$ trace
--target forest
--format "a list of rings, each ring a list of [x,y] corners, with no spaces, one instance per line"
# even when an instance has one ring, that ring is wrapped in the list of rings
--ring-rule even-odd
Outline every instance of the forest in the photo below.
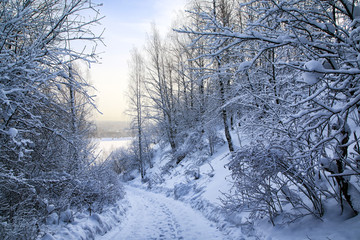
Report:
[[[229,160],[224,166],[231,172],[232,191],[223,195],[222,208],[230,212],[249,212],[249,222],[266,218],[274,227],[280,218],[288,224],[309,215],[319,219],[332,210],[327,207],[328,201],[336,201],[338,210],[356,217],[360,210],[360,6],[358,0],[188,0],[187,11],[179,15],[167,36],[162,37],[154,23],[143,48],[133,47],[129,61],[129,114],[132,120],[131,127],[134,140],[129,149],[114,151],[104,163],[98,164],[91,139],[95,128],[89,117],[96,108],[91,84],[87,81],[83,66],[98,62],[96,46],[105,40],[93,28],[102,21],[101,5],[89,0],[52,0],[46,1],[9,0],[0,2],[0,143],[0,239],[34,239],[39,233],[42,225],[58,216],[65,222],[71,222],[72,210],[99,213],[125,196],[119,176],[125,181],[132,180],[137,173],[144,184],[155,185],[163,180],[166,173],[197,156],[191,173],[195,181],[200,178],[199,167],[215,154],[222,145],[226,144]],[[167,149],[167,162],[160,175],[148,174],[156,163],[154,156],[157,148]]]
[[[234,184],[232,193],[226,196],[224,207],[233,211],[250,211],[253,220],[266,217],[275,225],[274,219],[280,215],[285,215],[289,222],[310,214],[321,219],[326,210],[325,203],[330,199],[335,199],[341,209],[350,209],[355,216],[360,211],[359,172],[360,151],[359,142],[359,106],[360,94],[359,87],[360,7],[358,1],[324,1],[320,0],[262,1],[213,0],[209,1],[190,1],[187,12],[181,15],[166,38],[161,38],[155,25],[150,33],[144,50],[133,49],[131,61],[130,88],[131,111],[133,118],[133,127],[137,138],[133,146],[133,154],[142,178],[146,180],[146,170],[152,167],[151,156],[152,137],[157,135],[171,147],[173,163],[170,167],[179,165],[187,156],[206,147],[208,156],[213,155],[221,141],[225,140],[232,158],[228,164]],[[239,148],[234,146],[234,136],[238,142],[243,143]]]

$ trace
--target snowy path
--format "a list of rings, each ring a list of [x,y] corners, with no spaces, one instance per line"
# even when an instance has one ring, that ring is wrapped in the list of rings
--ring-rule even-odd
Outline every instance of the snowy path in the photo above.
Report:
[[[126,187],[127,197],[131,205],[130,209],[128,209],[126,218],[120,225],[99,239],[104,240],[140,240],[161,239],[166,240],[170,239],[197,240],[205,239],[210,240],[225,239],[221,232],[209,221],[198,212],[181,202],[166,197],[162,195],[153,193],[133,187]]]

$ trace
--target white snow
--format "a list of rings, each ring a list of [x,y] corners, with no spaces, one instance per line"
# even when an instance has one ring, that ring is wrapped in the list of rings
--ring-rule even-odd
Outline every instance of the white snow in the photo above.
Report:
[[[124,239],[128,240],[153,239],[210,239],[214,240],[219,239],[225,239],[221,232],[208,220],[198,212],[194,210],[189,206],[181,202],[166,197],[162,195],[146,191],[135,187],[127,186],[126,189],[128,200],[131,206],[127,213],[126,219],[116,228],[104,236],[99,238],[101,240],[120,240]]]
[[[324,69],[322,63],[319,61],[313,60],[309,60],[311,61],[306,62],[304,65],[307,70],[312,71],[322,71]]]
[[[61,217],[56,213],[50,214],[46,221],[46,225],[41,226],[41,230],[37,239],[40,240],[68,240],[89,239],[93,239],[97,236],[103,235],[108,232],[113,228],[117,226],[119,222],[125,221],[124,217],[128,204],[126,200],[120,200],[116,206],[107,208],[100,214],[93,213],[91,216],[87,213],[77,213],[73,215],[68,211],[63,212]]]
[[[317,73],[324,70],[324,68],[321,62],[319,61],[314,60],[310,60],[304,64],[305,69],[306,69],[311,72],[303,72],[302,76],[304,80],[307,84],[312,85],[316,84],[321,76],[321,73]]]
[[[259,239],[282,240],[302,240],[306,239],[323,240],[358,240],[360,235],[360,216],[350,218],[346,213],[341,213],[338,206],[329,204],[327,213],[322,220],[317,219],[311,216],[304,217],[293,223],[288,225],[281,225],[273,227],[265,221],[259,222],[256,227],[263,238]]]
[[[224,195],[221,193],[228,193],[232,186],[231,182],[227,180],[231,179],[230,175],[230,171],[224,166],[229,162],[231,155],[225,155],[227,146],[225,147],[224,152],[219,152],[213,155],[212,166],[215,170],[214,175],[206,184],[205,182],[204,192],[202,196],[209,201],[217,205],[221,205],[220,199]],[[208,166],[204,165],[201,169],[205,172]]]
[[[15,128],[10,128],[8,131],[8,133],[12,139],[13,138],[16,137],[17,133],[18,135],[18,130]]]
[[[287,225],[278,225],[273,227],[271,223],[266,219],[256,221],[253,225],[249,225],[247,213],[226,212],[222,210],[220,198],[224,198],[223,193],[229,193],[231,188],[230,171],[225,167],[231,158],[226,143],[222,146],[217,148],[217,152],[201,164],[196,166],[194,162],[198,161],[203,156],[201,152],[195,154],[165,172],[162,170],[171,159],[166,149],[157,149],[154,160],[154,167],[148,170],[148,176],[163,178],[159,182],[142,184],[139,176],[125,187],[126,195],[124,201],[120,202],[117,211],[108,211],[100,215],[96,214],[92,216],[76,217],[73,222],[62,226],[61,230],[52,232],[53,227],[57,230],[63,223],[56,225],[57,215],[52,216],[49,220],[49,231],[45,232],[44,239],[89,239],[110,240],[124,239],[128,240],[157,239],[209,239],[213,240],[220,239],[249,239],[284,240],[293,239],[298,240],[307,239],[358,240],[360,235],[360,216],[352,217],[346,213],[341,213],[339,207],[335,201],[329,202],[324,201],[327,214],[320,220],[312,216],[307,216]],[[196,179],[190,175],[187,175],[188,169],[199,168],[200,178]],[[105,141],[104,146],[115,143],[111,140]],[[241,146],[234,138],[235,146]],[[322,163],[327,164],[328,160],[323,158]],[[243,144],[250,144],[244,139]],[[124,139],[118,141],[124,144]]]
[[[252,63],[251,61],[245,61],[241,63],[240,64],[238,70],[238,71],[242,71],[246,70],[251,67]]]
[[[294,239],[298,240],[307,239],[314,239],[325,240],[329,239],[350,240],[355,240],[359,239],[360,233],[360,217],[351,218],[346,212],[342,214],[339,207],[335,201],[331,202],[323,201],[327,210],[327,215],[321,220],[313,216],[308,216],[300,219],[288,225],[282,224],[273,227],[268,219],[258,220],[253,225],[248,222],[249,213],[243,212],[234,212],[230,213],[222,210],[220,198],[224,198],[223,193],[230,193],[232,184],[231,182],[230,171],[225,167],[231,157],[226,144],[217,148],[217,152],[201,165],[199,166],[200,172],[200,178],[196,179],[186,176],[186,170],[190,168],[202,156],[201,153],[195,153],[191,158],[186,158],[178,165],[171,169],[166,173],[161,171],[169,160],[166,156],[166,151],[158,151],[154,160],[155,165],[152,169],[148,169],[149,176],[154,175],[163,177],[162,182],[151,184],[151,191],[155,191],[164,195],[171,196],[189,205],[213,223],[224,235],[223,239],[250,239],[283,240]],[[144,211],[143,209],[158,204],[142,198],[151,198],[148,193],[138,189],[131,198],[137,197],[144,206],[137,209]],[[138,177],[131,184],[144,189],[148,184],[142,184]],[[133,228],[130,223],[125,223],[121,234],[129,234],[126,229]],[[112,235],[104,240],[111,239],[121,232],[117,231]],[[233,139],[236,146],[240,146],[234,135]],[[242,139],[242,144],[249,144],[246,139]],[[188,239],[212,239],[214,238],[190,238]],[[157,231],[152,237],[156,236],[159,232]],[[323,163],[327,163],[324,158]],[[134,216],[129,217],[133,219]]]

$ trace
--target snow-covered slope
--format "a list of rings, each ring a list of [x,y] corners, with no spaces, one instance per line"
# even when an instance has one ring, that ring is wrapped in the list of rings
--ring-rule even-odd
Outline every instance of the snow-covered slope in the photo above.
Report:
[[[285,224],[274,226],[266,219],[252,223],[249,221],[247,213],[226,212],[222,206],[222,200],[226,199],[224,194],[231,194],[232,180],[229,171],[226,166],[229,161],[231,156],[225,143],[223,146],[219,147],[213,156],[205,158],[201,151],[193,153],[190,157],[185,158],[179,165],[168,163],[172,160],[166,149],[158,149],[154,159],[154,167],[147,172],[148,179],[148,183],[142,183],[139,178],[135,179],[131,184],[138,187],[147,188],[151,191],[158,192],[190,204],[193,208],[200,211],[205,217],[214,222],[221,231],[226,235],[228,239],[266,239],[270,240],[305,239],[310,239],[355,240],[360,239],[360,216],[351,218],[345,213],[338,212],[339,207],[335,208],[336,202],[327,202],[328,211],[321,220],[309,215],[290,224]]]

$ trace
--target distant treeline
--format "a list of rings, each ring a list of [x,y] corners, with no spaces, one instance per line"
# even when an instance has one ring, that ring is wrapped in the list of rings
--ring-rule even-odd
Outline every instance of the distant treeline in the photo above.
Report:
[[[114,138],[123,137],[127,137],[131,136],[130,126],[129,122],[121,121],[97,121],[96,124],[96,128],[95,137],[100,137],[98,138],[107,137]]]

